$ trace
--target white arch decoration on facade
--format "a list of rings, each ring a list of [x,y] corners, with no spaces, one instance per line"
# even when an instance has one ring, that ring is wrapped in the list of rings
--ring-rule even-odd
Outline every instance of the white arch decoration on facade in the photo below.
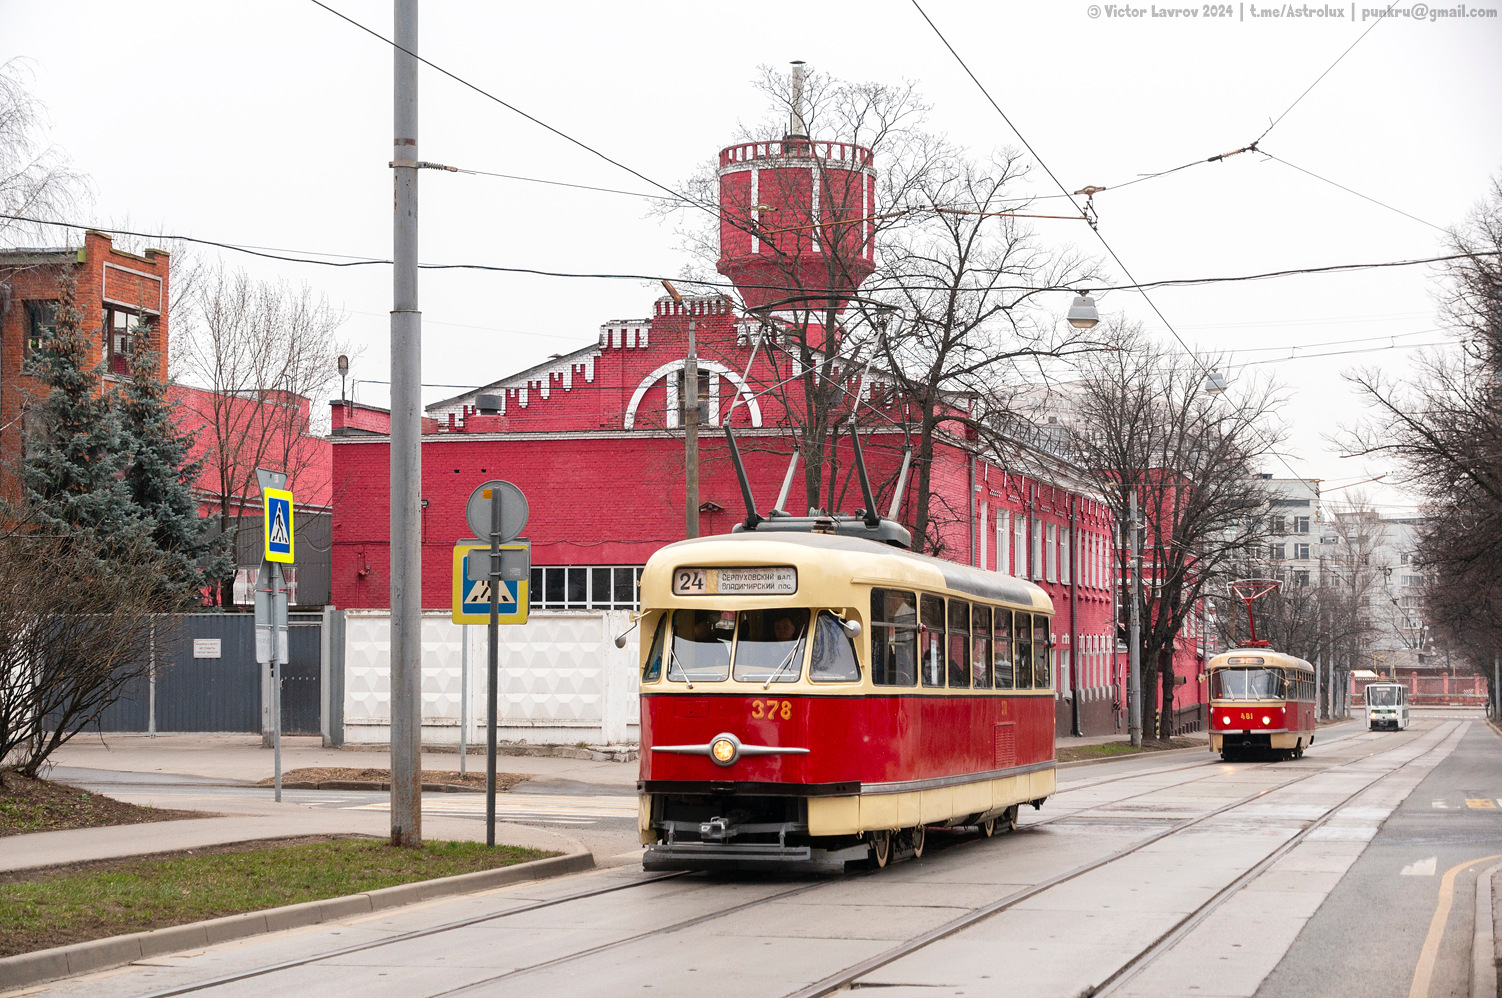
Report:
[[[753,427],[762,427],[762,417],[759,404],[746,381],[740,374],[715,361],[699,360],[700,372],[708,372],[731,382],[737,398],[744,398]],[[630,400],[624,418],[624,429],[633,429],[638,407],[648,390],[659,380],[685,367],[685,360],[679,359],[660,366],[640,382]],[[677,378],[668,378],[666,385],[666,424],[669,429],[679,426]],[[709,400],[710,423],[717,426],[720,422],[720,394],[715,383],[711,388]]]

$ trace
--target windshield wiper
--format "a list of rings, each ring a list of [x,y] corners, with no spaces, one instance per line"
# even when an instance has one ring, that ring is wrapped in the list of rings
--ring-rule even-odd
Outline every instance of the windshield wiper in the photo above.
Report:
[[[764,684],[763,689],[768,689],[773,681],[777,679],[791,662],[795,654],[801,650],[804,634],[800,632],[794,644]]]
[[[686,685],[687,689],[693,690],[693,684],[686,669],[676,655],[676,653],[670,643],[668,650],[669,660],[669,680],[671,680],[673,668],[676,666]]]

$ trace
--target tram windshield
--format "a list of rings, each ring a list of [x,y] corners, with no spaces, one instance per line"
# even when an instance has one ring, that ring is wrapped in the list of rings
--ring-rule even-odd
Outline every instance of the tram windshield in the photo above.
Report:
[[[1365,691],[1367,704],[1371,706],[1396,706],[1398,702],[1398,688],[1391,686],[1368,686]]]
[[[694,683],[723,681],[733,673],[734,680],[744,682],[796,682],[801,676],[810,612],[803,607],[769,610],[731,611],[709,610],[679,610],[674,612],[668,680]]]
[[[1285,696],[1285,681],[1280,671],[1253,668],[1241,669],[1229,668],[1216,671],[1212,697],[1218,699],[1245,700],[1281,699]]]

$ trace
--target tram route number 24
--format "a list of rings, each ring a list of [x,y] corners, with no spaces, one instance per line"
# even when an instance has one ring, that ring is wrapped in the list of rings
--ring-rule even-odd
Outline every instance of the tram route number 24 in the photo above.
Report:
[[[750,710],[752,719],[775,719],[780,718],[785,720],[791,718],[793,705],[791,701],[767,700],[758,699],[750,701]]]

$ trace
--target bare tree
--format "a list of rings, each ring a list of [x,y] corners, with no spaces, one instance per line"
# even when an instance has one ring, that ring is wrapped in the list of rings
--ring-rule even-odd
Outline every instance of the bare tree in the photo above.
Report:
[[[285,472],[306,491],[328,485],[309,477],[321,472],[315,459],[319,448],[310,419],[310,405],[323,397],[337,377],[337,356],[348,348],[336,334],[344,318],[308,287],[255,280],[242,271],[227,271],[221,267],[199,276],[181,313],[174,337],[177,369],[182,381],[206,390],[183,402],[202,423],[200,437],[208,442],[203,462],[210,471],[211,495],[223,531],[229,532],[241,515],[258,515],[256,468],[262,467]],[[231,578],[221,585],[221,602],[231,602]]]
[[[46,111],[29,90],[30,74],[24,62],[13,59],[0,65],[0,214],[47,221],[60,220],[80,201],[88,196],[90,187],[86,177],[72,168],[65,154],[46,140]],[[19,232],[34,234],[45,231],[45,225],[11,218],[0,218],[0,234]]]
[[[1425,560],[1425,613],[1449,646],[1473,651],[1472,666],[1489,666],[1493,651],[1502,643],[1502,177],[1493,177],[1487,199],[1475,208],[1466,223],[1450,231],[1450,250],[1463,257],[1446,265],[1436,296],[1442,320],[1461,337],[1457,346],[1421,355],[1405,378],[1395,378],[1370,370],[1346,376],[1370,406],[1373,414],[1365,424],[1345,431],[1340,438],[1349,454],[1389,458],[1407,473],[1406,483],[1421,495],[1428,517],[1420,546]]]
[[[1222,397],[1207,384],[1206,362],[1168,351],[1134,325],[1110,322],[1102,336],[1111,348],[1083,355],[1080,378],[1072,394],[1072,442],[1080,462],[1096,472],[1118,525],[1128,525],[1131,495],[1137,493],[1144,557],[1141,645],[1145,692],[1160,680],[1159,738],[1172,736],[1174,686],[1173,655],[1175,640],[1200,599],[1214,587],[1220,590],[1260,528],[1260,519],[1270,500],[1253,475],[1257,463],[1271,455],[1282,430],[1272,422],[1280,397],[1272,383],[1247,383]],[[1120,577],[1128,579],[1127,544],[1117,545]]]
[[[739,234],[755,239],[761,249],[758,261],[771,275],[764,284],[754,277],[742,281],[748,292],[743,308],[763,321],[768,342],[775,348],[771,396],[779,401],[796,431],[804,469],[806,506],[817,509],[833,503],[838,476],[831,436],[850,416],[860,377],[874,354],[874,328],[866,311],[847,311],[845,291],[859,287],[877,265],[884,236],[912,219],[908,201],[932,166],[953,156],[953,148],[921,127],[929,110],[913,83],[850,82],[809,71],[796,95],[792,76],[763,66],[757,85],[771,109],[764,121],[742,126],[736,143],[761,143],[770,157],[812,166],[818,195],[813,197],[807,171],[762,170],[759,202],[721,206],[717,163],[706,164],[686,184],[684,201],[663,204],[663,214],[685,212],[681,234],[695,261],[685,276],[713,281],[712,268],[721,261],[726,238]],[[875,197],[863,188],[871,171],[875,176]]]
[[[170,617],[154,617],[171,609],[169,596],[153,583],[160,571],[149,548],[113,563],[108,572],[98,572],[87,531],[73,538],[79,543],[59,547],[56,538],[35,531],[35,525],[13,525],[0,539],[0,771],[13,770],[33,778],[51,753],[95,720],[150,668],[150,642],[161,644],[175,635]],[[37,572],[37,565],[46,563],[47,571]]]
[[[1021,216],[1029,203],[1009,193],[1028,171],[1019,153],[1006,151],[981,164],[955,154],[934,162],[913,183],[909,204],[923,210],[895,237],[869,295],[890,312],[891,329],[880,311],[870,317],[882,332],[878,339],[883,375],[894,383],[916,435],[917,504],[913,514],[915,546],[933,549],[941,544],[942,529],[931,529],[934,514],[931,478],[935,441],[943,426],[960,438],[985,439],[1012,425],[1008,384],[1016,384],[1018,364],[1069,355],[1094,345],[1071,327],[1060,332],[1052,316],[1040,307],[1038,292],[1076,286],[1098,276],[1093,263],[1046,246]],[[874,309],[864,300],[857,307],[866,314]]]

